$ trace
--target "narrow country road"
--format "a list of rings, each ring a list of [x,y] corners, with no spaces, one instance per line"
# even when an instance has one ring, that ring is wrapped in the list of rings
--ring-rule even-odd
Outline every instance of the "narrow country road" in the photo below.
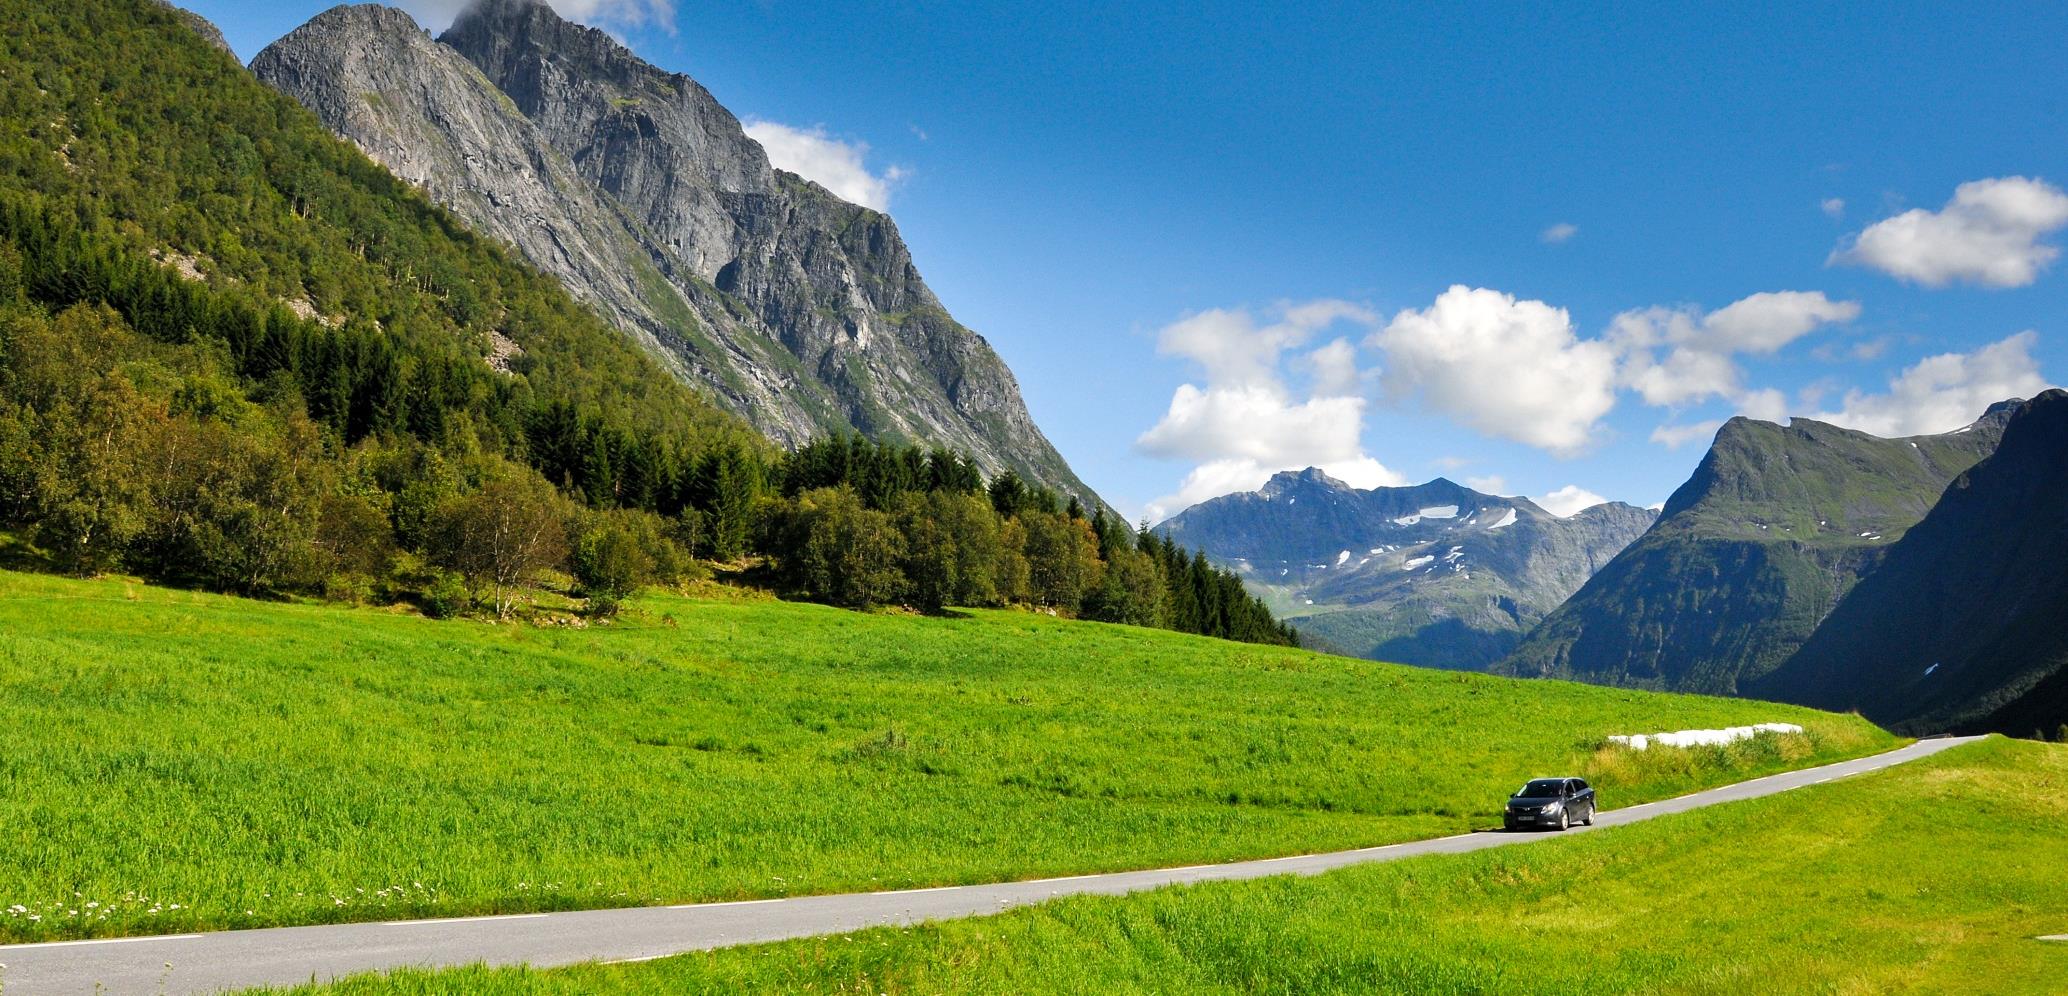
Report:
[[[1559,835],[1485,832],[1316,855],[994,884],[738,902],[440,920],[386,922],[0,946],[0,991],[7,996],[58,994],[199,994],[260,985],[287,985],[394,967],[529,963],[541,967],[589,961],[644,960],[682,952],[977,915],[1076,894],[1121,894],[1173,884],[1319,873],[1352,865],[1432,854],[1452,854],[1546,839]],[[1599,813],[1596,827],[1611,827],[1716,804],[1754,798],[1908,762],[1978,738],[1932,739],[1874,756],[1760,778],[1673,799]]]

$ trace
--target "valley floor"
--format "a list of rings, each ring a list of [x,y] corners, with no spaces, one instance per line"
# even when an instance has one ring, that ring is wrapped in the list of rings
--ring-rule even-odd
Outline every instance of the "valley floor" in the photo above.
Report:
[[[260,602],[131,584],[0,573],[0,813],[0,941],[10,942],[872,891],[1312,853],[1449,834],[1491,823],[1504,796],[1528,776],[1572,771],[1593,778],[1614,807],[1885,748],[1895,740],[1858,719],[1785,706],[1438,672],[1006,611],[937,618],[864,614],[729,595],[643,598],[620,624],[580,629],[438,621],[382,610]],[[1606,735],[1772,721],[1802,723],[1808,733],[1698,751],[1636,754],[1602,745]]]
[[[1120,898],[1072,898],[992,917],[700,953],[651,962],[538,971],[471,969],[364,977],[291,991],[299,996],[787,991],[831,993],[1051,992],[1494,993],[1521,992],[1835,992],[2058,993],[2068,973],[2068,945],[2036,936],[2068,933],[2068,892],[2059,888],[2059,870],[2068,866],[2068,747],[1994,738],[1873,774],[1526,847],[1347,869],[1316,878],[1203,884]]]

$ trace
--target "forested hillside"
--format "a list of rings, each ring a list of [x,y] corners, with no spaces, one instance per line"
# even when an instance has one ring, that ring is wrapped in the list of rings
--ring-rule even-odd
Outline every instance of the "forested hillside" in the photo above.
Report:
[[[844,604],[1022,603],[1219,635],[1284,643],[1290,636],[1223,574],[1005,476],[986,485],[963,457],[836,443],[787,460],[738,419],[709,405],[545,277],[482,238],[322,128],[306,110],[260,83],[171,9],[145,0],[96,0],[60,6],[0,0],[10,31],[0,42],[0,522],[24,539],[9,559],[84,575],[121,569],[159,580],[255,594],[319,591],[354,600],[414,601],[430,612],[515,611],[544,572],[571,571],[576,591],[604,611],[640,584],[698,575],[695,558],[766,554],[787,590]],[[904,507],[988,489],[962,534],[936,535],[945,519]],[[923,480],[879,469],[930,460],[953,473]]]

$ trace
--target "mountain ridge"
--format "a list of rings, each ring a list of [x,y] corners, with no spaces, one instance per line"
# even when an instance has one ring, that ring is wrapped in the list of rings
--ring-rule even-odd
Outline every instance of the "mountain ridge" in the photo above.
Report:
[[[848,430],[888,441],[943,446],[972,455],[989,474],[1007,471],[1096,502],[1029,416],[1010,370],[981,336],[955,322],[920,276],[893,222],[880,212],[846,203],[808,180],[774,169],[734,116],[689,76],[656,69],[603,32],[571,23],[534,0],[485,0],[466,9],[435,41],[404,12],[372,5],[333,7],[267,48],[252,63],[253,72],[314,110],[332,130],[562,281],[687,380],[785,446]]]
[[[1667,501],[1656,524],[1539,624],[1495,670],[1504,673],[1717,694],[1735,694],[1795,652],[1857,581],[1873,571],[1890,545],[1927,513],[1951,480],[1994,450],[2012,408],[1999,402],[1968,426],[1944,434],[1888,439],[1804,418],[1783,425],[1739,417],[1725,423],[1695,472]]]
[[[1285,619],[1319,642],[1353,655],[1431,666],[1468,669],[1484,667],[1507,653],[1527,629],[1652,523],[1653,512],[1611,501],[1561,519],[1526,499],[1490,496],[1440,477],[1412,486],[1359,490],[1310,467],[1276,474],[1256,491],[1222,496],[1188,508],[1157,528],[1180,545],[1200,548],[1218,563],[1235,571]]]
[[[1798,652],[1749,690],[1757,695],[1858,709],[1874,721],[1905,732],[1996,731],[2024,735],[2068,722],[2068,629],[2068,585],[2064,585],[2060,566],[2068,561],[2068,392],[2051,389],[2012,411],[1996,451],[1954,479],[1928,514],[1890,548],[1881,566],[1852,589]]]

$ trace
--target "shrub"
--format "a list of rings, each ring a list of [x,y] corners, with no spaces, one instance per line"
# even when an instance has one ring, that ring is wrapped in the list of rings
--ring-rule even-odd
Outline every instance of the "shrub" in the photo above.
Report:
[[[422,593],[422,605],[425,615],[435,619],[451,618],[463,613],[472,600],[463,577],[455,571],[434,570]]]

